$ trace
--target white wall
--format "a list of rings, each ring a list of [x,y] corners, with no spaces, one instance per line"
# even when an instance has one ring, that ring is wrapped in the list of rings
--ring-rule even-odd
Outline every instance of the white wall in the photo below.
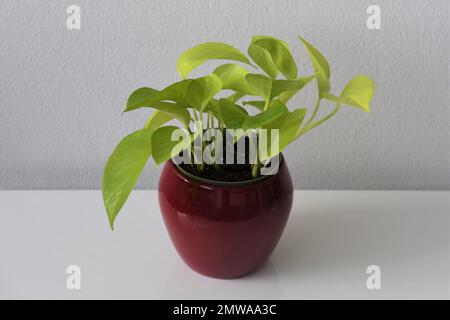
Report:
[[[297,188],[350,189],[450,189],[449,128],[449,2],[445,0],[358,1],[216,0],[211,1],[191,0],[187,1],[51,0],[0,0],[0,189],[39,189],[100,188],[104,161],[121,137],[141,126],[150,110],[144,110],[131,114],[121,114],[127,96],[133,89],[145,85],[160,88],[179,79],[174,65],[178,55],[190,46],[207,41],[228,42],[245,51],[252,35],[263,34],[277,36],[289,42],[305,75],[311,71],[307,56],[295,36],[302,35],[320,49],[331,62],[333,90],[338,93],[354,74],[369,74],[376,80],[376,93],[372,105],[373,113],[369,115],[349,108],[342,110],[335,119],[298,141],[287,150],[286,155]],[[82,10],[82,29],[70,32],[65,25],[66,9],[69,4],[78,4]],[[366,8],[371,4],[379,5],[382,12],[382,29],[374,32],[366,28]],[[151,164],[140,183],[140,187],[156,187],[160,172]],[[296,106],[312,106],[314,98],[314,85],[295,101]]]

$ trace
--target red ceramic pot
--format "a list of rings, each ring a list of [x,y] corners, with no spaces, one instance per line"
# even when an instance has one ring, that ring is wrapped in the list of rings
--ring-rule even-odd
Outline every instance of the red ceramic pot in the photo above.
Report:
[[[289,216],[293,200],[293,188],[289,171],[282,156],[276,175],[262,177],[251,182],[227,183],[198,178],[186,172],[170,161],[165,164],[159,183],[159,202],[163,218],[174,246],[186,264],[194,270],[204,275],[216,278],[237,278],[256,271],[269,257],[279,241]]]

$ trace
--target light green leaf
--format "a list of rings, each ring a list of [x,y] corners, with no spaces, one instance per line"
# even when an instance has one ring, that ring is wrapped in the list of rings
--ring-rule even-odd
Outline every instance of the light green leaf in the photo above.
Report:
[[[345,87],[341,95],[342,103],[348,105],[360,108],[367,112],[370,112],[370,102],[373,96],[374,92],[374,82],[371,78],[364,76],[357,76],[351,79]]]
[[[235,129],[242,128],[243,124],[248,117],[248,113],[242,108],[226,99],[220,99],[219,102],[221,117],[226,127],[230,129]]]
[[[155,90],[148,88],[141,88],[135,91],[130,97],[127,106],[126,112],[134,110],[138,108],[147,107],[153,108],[164,112],[170,115],[178,120],[186,127],[188,127],[190,122],[190,115],[186,108],[185,104],[167,102],[163,101],[159,101],[163,94],[173,93],[177,90],[173,87],[165,92],[167,93],[160,94],[164,91],[159,92]],[[182,101],[180,92],[178,98],[172,95],[173,98]]]
[[[211,74],[211,75],[193,80],[189,86],[187,94],[187,100],[189,104],[201,111],[206,107],[209,102],[222,88],[222,83],[218,76]]]
[[[276,78],[279,73],[279,71],[277,67],[272,60],[271,55],[263,48],[256,45],[255,42],[259,40],[268,39],[276,40],[281,41],[281,43],[287,47],[286,43],[280,40],[267,36],[254,36],[248,48],[248,54],[258,66],[272,78]]]
[[[304,87],[313,79],[316,77],[314,76],[308,76],[310,77],[305,77],[297,79],[302,81],[302,85],[287,91],[283,92],[279,95],[278,96],[278,100],[286,104],[289,100],[293,97]]]
[[[215,118],[222,122],[223,122],[222,117],[221,119],[221,114],[220,110],[219,101],[215,99],[211,99],[207,106],[206,105],[205,111],[212,112]]]
[[[274,100],[272,103],[271,108],[279,104],[279,108],[281,108],[285,110],[284,114],[275,120],[270,122],[263,126],[264,129],[268,129],[267,142],[267,153],[266,157],[262,157],[262,160],[265,160],[274,156],[283,151],[295,138],[296,132],[300,127],[303,120],[306,114],[307,108],[295,109],[294,111],[290,112],[282,102],[278,100]],[[270,133],[270,129],[279,129],[279,146],[273,146],[274,152],[272,152],[272,137]]]
[[[329,93],[325,94],[324,98],[331,101],[359,108],[367,112],[370,112],[370,102],[373,96],[374,92],[374,82],[371,78],[364,76],[356,76],[348,82],[339,98]]]
[[[247,118],[242,125],[243,130],[256,129],[260,128],[266,124],[280,117],[285,113],[287,109],[281,104],[272,104],[267,110],[253,116]]]
[[[245,101],[244,100],[243,105],[249,105],[254,107],[261,111],[263,111],[265,106],[265,101]]]
[[[149,129],[143,129],[135,132],[124,138],[117,146],[109,158],[104,171],[103,180],[103,196],[104,204],[106,208],[111,228],[114,229],[114,222],[119,212],[127,199],[151,154],[151,139],[153,131]]]
[[[249,72],[244,68],[238,65],[234,64],[225,64],[218,67],[213,73],[222,81],[223,89],[229,89],[238,92],[245,93],[251,91],[245,77]]]
[[[247,74],[246,79],[249,84],[252,91],[266,100],[271,100],[280,95],[285,94],[282,100],[288,100],[296,93],[308,83],[313,77],[300,78],[295,80],[281,80],[271,79],[265,76],[257,74]]]
[[[149,103],[155,101],[155,96],[156,98],[159,93],[159,91],[151,88],[145,87],[136,90],[129,96],[126,107],[125,112],[131,111],[140,108],[149,106]]]
[[[314,47],[304,39],[301,37],[299,37],[308,52],[313,65],[313,67],[316,73],[319,90],[319,93],[322,97],[323,93],[329,92],[330,88],[329,80],[330,76],[330,68],[328,62],[324,56]]]
[[[242,52],[230,45],[224,43],[214,42],[210,42],[208,43],[204,43],[189,49],[183,53],[180,57],[177,62],[177,69],[181,77],[185,79],[190,72],[205,62],[209,60],[220,59],[232,60],[250,64],[249,60],[247,58]]]
[[[144,128],[149,129],[155,130],[162,126],[166,123],[174,119],[175,119],[175,117],[168,113],[157,110],[150,116],[150,117],[147,121],[144,126]]]
[[[305,82],[301,77],[300,79],[294,80],[272,80],[272,87],[270,96],[270,100],[284,93],[298,92],[299,90],[305,86]]]
[[[247,74],[246,79],[251,89],[255,94],[264,98],[265,100],[269,98],[271,94],[272,86],[272,79],[269,78],[265,76],[258,74]]]
[[[281,42],[280,40],[273,38],[260,38],[254,42],[254,45],[261,48],[267,52],[270,56],[274,64],[281,73],[288,79],[297,79],[297,67],[295,61],[292,56],[289,48],[286,43]]]
[[[167,101],[171,101],[176,102],[180,104],[186,104],[186,99],[187,93],[189,86],[193,80],[189,79],[190,80],[184,80],[173,84],[160,91],[150,88],[142,88],[138,89],[132,93],[128,99],[126,108],[124,112],[127,112],[138,109],[144,107],[162,108],[158,106],[158,102]]]
[[[179,128],[175,126],[164,126],[166,127],[161,127],[155,130],[151,138],[152,144],[152,155],[155,162],[158,165],[170,159],[175,155],[184,150],[190,147],[192,140],[192,136],[185,130]],[[177,133],[179,133],[182,139],[177,141],[172,141],[172,136],[176,130],[181,130]]]
[[[234,103],[235,103],[240,99],[246,95],[246,93],[238,92],[237,92],[225,98],[228,100]]]

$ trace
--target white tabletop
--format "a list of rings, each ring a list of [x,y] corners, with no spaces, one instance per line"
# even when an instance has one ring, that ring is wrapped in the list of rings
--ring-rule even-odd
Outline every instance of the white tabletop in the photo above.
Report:
[[[449,234],[450,212],[450,192],[318,191],[297,191],[290,220],[276,251],[262,269],[251,276],[234,280],[217,280],[198,275],[185,266],[174,250],[164,226],[159,210],[156,191],[138,191],[133,193],[116,223],[116,232],[109,231],[100,191],[0,191],[0,298],[15,299],[77,299],[108,298],[141,299],[344,299],[440,298],[448,299],[450,295],[450,253]],[[366,267],[377,264],[381,269],[381,290],[368,290],[366,286]],[[81,269],[81,290],[69,290],[66,286],[68,265],[78,265]]]

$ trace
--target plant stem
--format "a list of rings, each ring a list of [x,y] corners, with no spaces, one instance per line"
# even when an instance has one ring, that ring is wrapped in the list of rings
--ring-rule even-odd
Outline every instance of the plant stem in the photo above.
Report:
[[[197,114],[195,109],[192,109],[192,110],[194,121],[199,121]]]
[[[298,131],[295,137],[295,139],[306,133],[311,130],[327,121],[328,120],[332,117],[338,112],[340,108],[340,104],[338,103],[333,111],[329,114],[320,120],[312,124],[306,125]]]
[[[202,114],[201,112],[196,110],[197,109],[192,109],[194,119],[196,122],[200,122],[201,120],[201,127],[195,129],[202,131],[203,129],[203,119]],[[202,160],[202,157],[199,158],[201,159],[198,159],[201,163],[195,165],[198,171],[201,172],[204,170],[204,164]],[[194,143],[193,154],[194,158],[194,162],[196,162],[197,159],[195,149],[195,145]],[[201,135],[202,143],[202,154],[203,152],[203,148],[204,148],[203,144],[204,142],[202,138],[203,132],[201,132],[200,135]]]
[[[252,176],[253,178],[257,178],[259,174],[260,163],[258,159],[257,162],[253,165],[252,170]]]
[[[265,112],[269,107],[270,105],[270,100],[268,97],[265,102],[264,109]]]
[[[305,124],[305,126],[309,125],[314,119],[316,116],[319,110],[321,99],[320,97],[319,97],[314,108],[313,114],[311,116],[307,121]]]
[[[260,162],[259,159],[259,153],[258,136],[256,139],[256,156],[255,163],[251,165],[252,169],[252,177],[255,178],[259,175]],[[249,136],[249,146],[250,150],[249,151],[249,155],[251,155],[251,151],[253,147],[253,141],[252,136]]]

